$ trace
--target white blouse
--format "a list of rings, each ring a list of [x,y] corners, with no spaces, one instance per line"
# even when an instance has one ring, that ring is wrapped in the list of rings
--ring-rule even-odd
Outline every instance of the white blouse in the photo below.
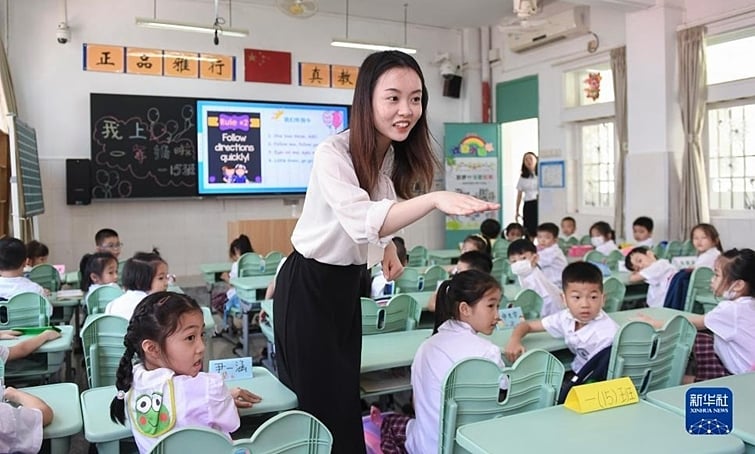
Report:
[[[328,138],[318,146],[315,152],[312,171],[301,215],[294,229],[291,240],[296,250],[304,256],[327,264],[338,265],[367,264],[371,266],[381,260],[385,246],[391,241],[392,236],[379,237],[379,232],[390,208],[395,203],[396,195],[391,175],[393,164],[393,147],[388,150],[379,173],[376,187],[371,194],[360,188],[349,150],[349,131]]]
[[[536,200],[538,195],[538,181],[536,176],[532,176],[534,177],[526,178],[520,177],[517,184],[516,189],[519,191],[523,192],[523,198],[524,202]]]

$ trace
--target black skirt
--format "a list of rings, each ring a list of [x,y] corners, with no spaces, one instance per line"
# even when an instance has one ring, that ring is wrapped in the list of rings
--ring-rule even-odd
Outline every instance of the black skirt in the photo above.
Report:
[[[525,201],[523,207],[523,225],[525,229],[525,234],[531,238],[536,236],[537,229],[538,223],[538,201],[539,200],[535,199],[530,201]]]
[[[365,453],[365,447],[361,413],[360,387],[361,339],[361,314],[360,297],[364,292],[366,265],[341,266],[325,264],[306,258],[294,250],[285,262],[277,276],[273,313],[277,366],[280,380],[297,394],[300,409],[313,415],[326,425],[333,435],[333,453]]]

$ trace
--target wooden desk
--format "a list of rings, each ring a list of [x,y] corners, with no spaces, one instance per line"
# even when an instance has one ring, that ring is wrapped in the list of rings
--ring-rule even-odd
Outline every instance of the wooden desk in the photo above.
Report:
[[[686,391],[691,387],[725,387],[732,389],[733,399],[733,421],[734,425],[732,434],[746,443],[746,452],[755,452],[755,419],[752,415],[752,410],[755,405],[755,372],[719,378],[689,385],[684,385],[655,391],[648,393],[646,399],[650,403],[684,417],[685,411],[685,401]]]
[[[47,371],[41,371],[37,370],[31,371],[23,371],[27,372],[16,376],[24,376],[45,374],[52,374],[60,370],[63,362],[66,361],[65,378],[66,381],[71,379],[71,360],[70,355],[74,334],[74,327],[69,325],[62,325],[57,327],[61,330],[61,337],[43,344],[35,353],[47,353]],[[10,347],[34,336],[30,335],[25,335],[12,339],[0,340],[0,345]],[[6,376],[12,377],[15,375],[9,373],[8,365],[6,363]]]
[[[710,436],[690,436],[685,430],[683,418],[641,400],[636,404],[585,414],[579,414],[562,406],[553,407],[461,426],[456,432],[456,442],[470,453],[479,454],[510,452],[530,452],[535,453],[558,452],[577,452],[584,454],[609,452],[613,454],[660,453],[668,454],[677,453],[744,453],[744,443],[732,435]],[[533,435],[533,428],[545,428],[539,436]]]
[[[208,290],[211,290],[213,284],[217,282],[216,275],[220,273],[226,272],[230,272],[232,266],[232,262],[220,262],[216,263],[200,264],[200,270],[203,275],[203,277],[208,288]]]
[[[53,411],[53,421],[43,429],[43,439],[50,439],[52,454],[68,454],[70,447],[70,437],[82,431],[83,423],[79,401],[79,390],[77,385],[73,383],[60,383],[47,385],[22,388],[22,390],[41,399],[50,406]]]
[[[116,394],[116,386],[108,386],[86,390],[81,395],[81,411],[83,416],[84,436],[91,443],[96,443],[99,454],[117,454],[119,450],[119,440],[130,438],[132,434],[129,428],[113,422],[109,419],[109,411],[110,403]],[[229,388],[238,386],[248,389],[261,397],[262,401],[251,408],[240,410],[240,415],[244,416],[283,411],[297,407],[298,402],[295,394],[281,383],[266,369],[262,367],[253,367],[253,379],[228,381],[225,385]]]

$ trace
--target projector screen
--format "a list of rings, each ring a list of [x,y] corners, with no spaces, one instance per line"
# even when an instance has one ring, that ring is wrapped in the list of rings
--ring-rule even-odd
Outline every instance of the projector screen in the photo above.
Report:
[[[197,171],[199,195],[233,195],[298,194],[306,192],[316,146],[327,137],[347,129],[349,107],[344,105],[325,105],[292,103],[244,102],[197,100]]]

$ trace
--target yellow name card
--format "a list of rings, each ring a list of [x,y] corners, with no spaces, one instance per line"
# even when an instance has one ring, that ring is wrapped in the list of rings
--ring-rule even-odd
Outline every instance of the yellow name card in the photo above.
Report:
[[[588,384],[575,386],[570,391],[563,406],[579,413],[586,413],[637,403],[639,399],[635,386],[629,377],[621,377],[621,378]]]

